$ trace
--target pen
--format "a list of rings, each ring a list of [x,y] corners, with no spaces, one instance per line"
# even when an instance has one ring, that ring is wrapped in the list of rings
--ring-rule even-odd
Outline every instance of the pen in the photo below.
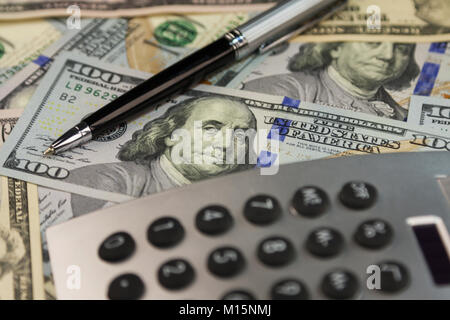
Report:
[[[186,90],[203,79],[208,74],[233,62],[244,58],[255,52],[263,53],[268,51],[292,37],[308,29],[320,21],[329,17],[345,5],[348,0],[289,0],[283,1],[240,26],[228,32],[222,37],[160,72],[117,98],[84,119],[53,142],[48,149],[44,151],[44,155],[53,155],[65,151],[88,141],[99,135],[106,130],[149,107],[155,107],[160,103]]]

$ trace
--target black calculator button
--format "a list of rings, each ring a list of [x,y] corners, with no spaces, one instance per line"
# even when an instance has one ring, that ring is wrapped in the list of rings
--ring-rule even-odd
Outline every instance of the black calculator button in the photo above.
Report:
[[[380,276],[380,290],[386,292],[394,293],[399,291],[403,289],[408,285],[409,281],[409,273],[406,267],[399,263],[391,261],[384,261],[376,265],[380,268],[381,275]]]
[[[354,209],[363,209],[368,208],[373,205],[376,200],[377,196],[377,191],[374,186],[368,183],[359,181],[352,181],[345,184],[342,188],[340,192],[340,199],[343,204],[348,207]]]
[[[281,210],[278,201],[274,198],[270,196],[266,195],[258,195],[251,198],[246,202],[244,210],[244,214],[247,219],[251,222],[258,225],[265,225],[269,224],[273,222],[277,219],[280,214]]]
[[[328,297],[334,299],[350,299],[355,295],[358,290],[358,281],[355,275],[348,271],[344,270],[336,270],[329,273],[323,278],[321,286],[323,293]]]
[[[158,270],[158,279],[161,285],[166,288],[172,290],[181,289],[187,286],[194,280],[195,274],[194,270],[190,263],[185,260],[181,259],[174,259],[164,263]]]
[[[124,232],[118,232],[111,235],[100,245],[98,253],[101,259],[108,262],[118,262],[123,260],[129,257],[134,252],[135,248],[135,243],[132,237],[128,233]]]
[[[293,259],[294,255],[294,250],[293,246],[289,240],[285,238],[281,237],[271,237],[263,240],[259,245],[257,254],[259,259],[265,264],[271,266],[282,266],[287,264]]]
[[[255,297],[249,292],[245,290],[235,290],[227,293],[222,297],[222,300],[255,300]]]
[[[329,200],[327,194],[321,189],[317,187],[313,186],[306,186],[297,190],[293,198],[292,203],[292,207],[295,213],[307,217],[316,217],[325,212],[329,205]]]
[[[355,233],[354,238],[357,243],[362,246],[366,248],[373,249],[378,249],[383,247],[390,243],[393,236],[393,231],[390,225],[386,221],[379,219],[375,219],[366,221],[359,225]]]
[[[112,281],[109,286],[108,293],[108,298],[112,300],[134,300],[139,299],[142,295],[144,291],[144,284],[138,276],[134,274],[124,274],[119,276]]]
[[[311,232],[308,237],[306,241],[306,247],[311,254],[321,257],[329,257],[337,255],[341,251],[344,242],[343,237],[340,232],[334,229],[326,227],[321,227]]]
[[[170,217],[164,217],[158,219],[152,223],[149,227],[147,231],[147,237],[149,242],[155,246],[161,248],[167,248],[173,246],[177,244],[183,239],[185,231],[183,227],[177,219]]]
[[[199,230],[203,233],[210,235],[216,235],[221,234],[225,232],[231,228],[233,221],[232,217],[228,210],[221,206],[209,206],[204,208],[197,214],[196,219],[196,225]]]
[[[276,283],[271,290],[271,299],[278,300],[305,300],[309,298],[309,293],[305,285],[301,281],[294,279],[286,279]]]
[[[217,249],[216,249],[209,255],[207,264],[210,272],[220,277],[230,277],[235,275],[239,273],[243,268],[245,264],[245,261],[243,256],[238,249],[231,247],[222,247]]]

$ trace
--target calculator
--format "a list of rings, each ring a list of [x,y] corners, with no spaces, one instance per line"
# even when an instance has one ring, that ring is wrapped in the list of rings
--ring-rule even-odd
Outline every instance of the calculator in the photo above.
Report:
[[[265,175],[257,168],[180,187],[97,211],[49,228],[47,234],[51,264],[58,298],[63,299],[228,299],[450,299],[450,242],[448,233],[450,218],[450,152],[418,152],[342,157],[281,165],[275,175]]]

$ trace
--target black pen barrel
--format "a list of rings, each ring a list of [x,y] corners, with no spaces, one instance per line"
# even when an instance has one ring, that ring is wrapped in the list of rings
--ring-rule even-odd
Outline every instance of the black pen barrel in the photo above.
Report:
[[[89,126],[94,137],[103,131],[126,120],[132,116],[147,108],[151,109],[155,107],[160,103],[188,89],[193,85],[201,81],[208,74],[230,63],[235,60],[235,52],[229,40],[225,36],[202,48],[155,75],[132,89],[89,116],[83,121]]]

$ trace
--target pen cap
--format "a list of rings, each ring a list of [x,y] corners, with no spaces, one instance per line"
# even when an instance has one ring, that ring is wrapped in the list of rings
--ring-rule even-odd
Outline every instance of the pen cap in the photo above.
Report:
[[[246,44],[237,50],[237,58],[240,59],[252,53],[262,46],[266,46],[284,36],[298,29],[321,13],[325,12],[334,5],[344,2],[343,0],[289,0],[282,2],[270,9],[253,18],[237,28],[243,37]]]

